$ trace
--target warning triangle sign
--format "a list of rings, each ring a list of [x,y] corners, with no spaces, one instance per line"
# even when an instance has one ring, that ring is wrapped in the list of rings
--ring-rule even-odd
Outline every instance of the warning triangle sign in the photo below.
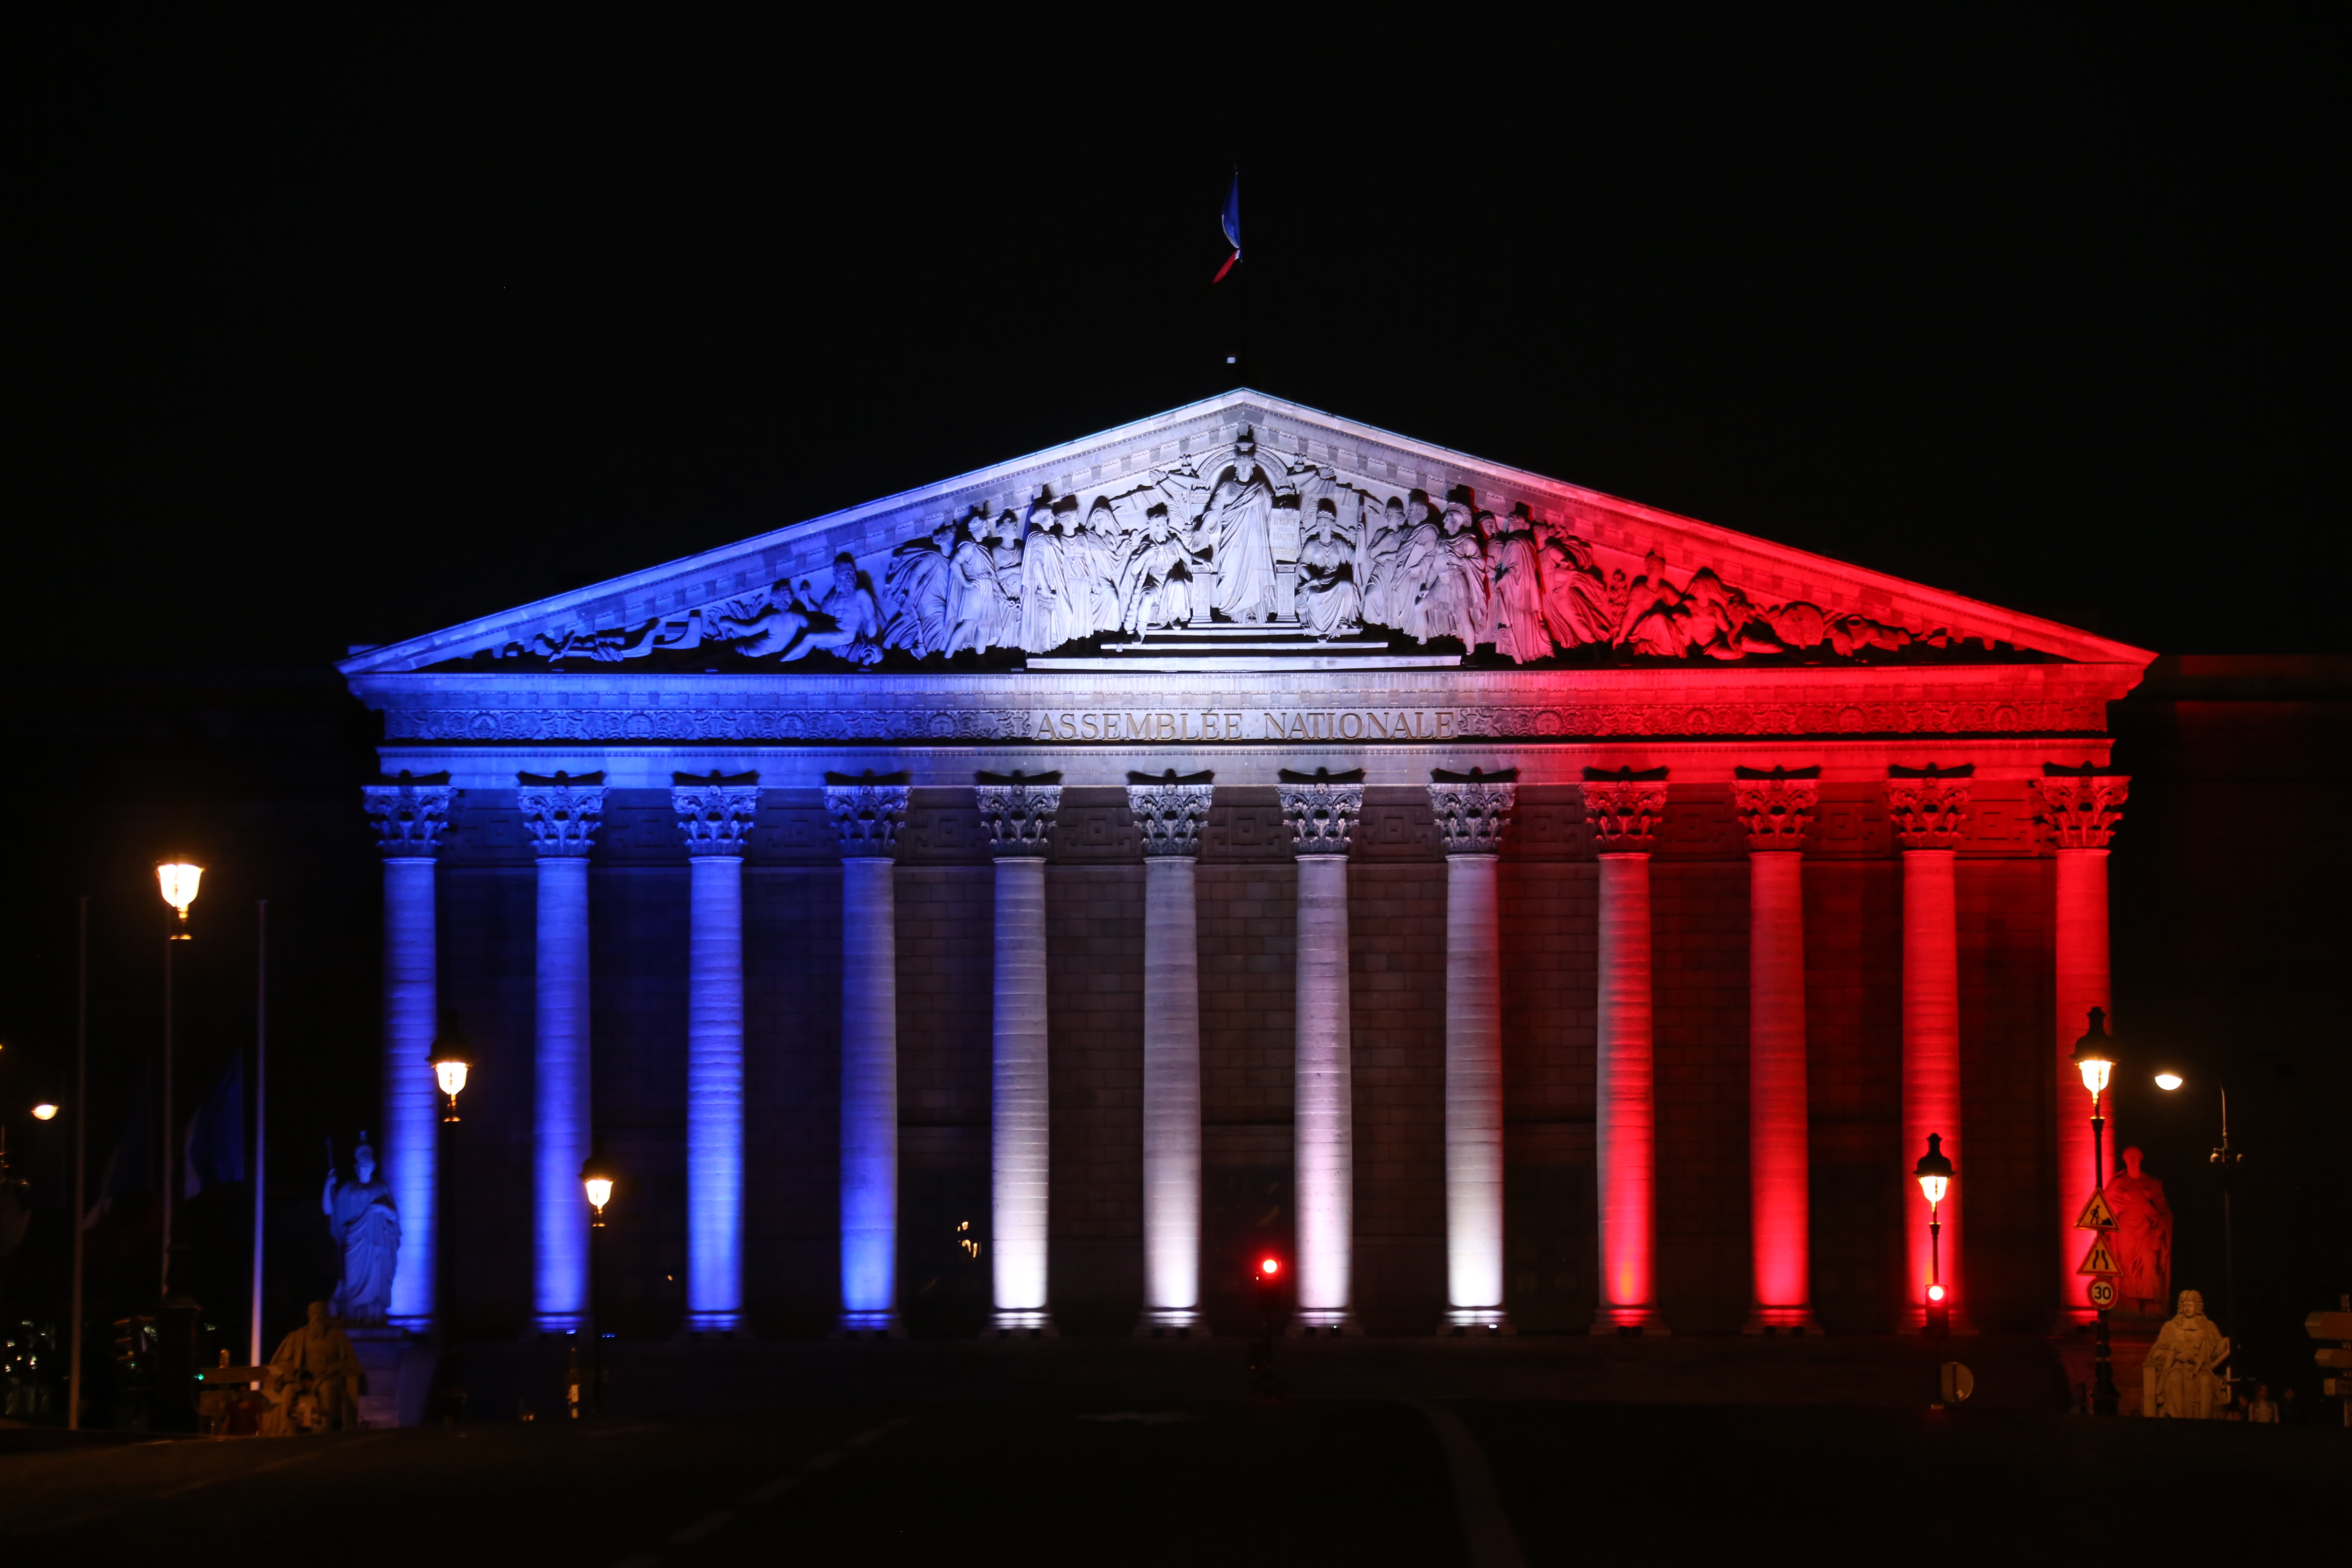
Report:
[[[2095,1190],[2074,1222],[2074,1227],[2102,1230],[2116,1229],[2116,1220],[2104,1195],[2104,1190]]]
[[[2118,1274],[2119,1270],[2109,1247],[2107,1235],[2103,1231],[2095,1236],[2091,1247],[2077,1270],[2078,1275],[2108,1276]]]

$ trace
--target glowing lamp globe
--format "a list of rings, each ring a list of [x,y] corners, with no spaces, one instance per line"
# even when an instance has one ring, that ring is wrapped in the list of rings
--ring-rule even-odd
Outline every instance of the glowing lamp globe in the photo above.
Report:
[[[156,868],[162,898],[175,910],[182,931],[174,935],[184,936],[188,911],[196,898],[204,870],[202,867],[184,861],[159,863]]]
[[[2095,1007],[2088,1011],[2089,1029],[2076,1043],[2072,1060],[2081,1076],[2086,1090],[2095,1097],[2103,1093],[2110,1080],[2115,1062],[2113,1043],[2105,1027],[2105,1010]]]
[[[1278,1276],[1281,1267],[1279,1259],[1270,1256],[1261,1259],[1258,1267],[1261,1279],[1269,1280]]]
[[[2153,1080],[2159,1089],[2168,1092],[2179,1089],[2185,1080],[2180,1075],[2168,1071],[2157,1074]]]
[[[46,1121],[55,1119],[59,1108],[54,1103],[43,1102],[33,1107],[31,1113],[37,1121]]]
[[[447,1032],[435,1041],[428,1058],[435,1073],[437,1086],[446,1100],[443,1119],[446,1123],[458,1122],[457,1098],[466,1086],[472,1063],[470,1045],[453,1021]]]
[[[593,1154],[582,1164],[581,1174],[584,1193],[597,1216],[597,1223],[601,1225],[604,1209],[610,1201],[615,1183],[615,1173],[612,1165],[600,1154]]]
[[[1939,1284],[1933,1284],[1928,1287],[1927,1294],[1928,1299],[1932,1302],[1940,1302],[1945,1299],[1946,1293],[1944,1288]]]
[[[1947,1194],[1955,1173],[1951,1161],[1941,1152],[1941,1134],[1928,1134],[1927,1152],[1916,1163],[1913,1173],[1931,1207],[1940,1204]]]

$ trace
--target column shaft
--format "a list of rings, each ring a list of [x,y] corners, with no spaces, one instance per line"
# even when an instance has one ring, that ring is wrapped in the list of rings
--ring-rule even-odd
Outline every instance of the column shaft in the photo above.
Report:
[[[535,1237],[534,1317],[541,1331],[562,1332],[583,1328],[587,1306],[588,1216],[579,1170],[592,1151],[589,1020],[588,862],[583,856],[542,855],[537,867],[534,1169]]]
[[[1753,1282],[1752,1329],[1810,1329],[1809,1138],[1801,855],[1790,849],[1751,853],[1750,1016],[1749,1087]]]
[[[1655,1135],[1650,880],[1647,853],[1603,853],[1600,858],[1596,1132],[1601,1284],[1597,1327],[1654,1331],[1661,1328],[1655,1296],[1654,1255]]]
[[[431,1326],[436,1311],[436,1225],[438,1103],[429,1057],[438,1023],[435,859],[402,857],[384,860],[384,1005],[381,1147],[385,1173],[403,1226],[403,1245],[395,1268],[388,1320],[393,1326],[421,1332]]]
[[[898,1128],[894,864],[887,858],[862,858],[844,859],[841,1133],[841,1219],[843,1328],[851,1331],[888,1331],[896,1326],[895,1296]]]
[[[743,1169],[744,1163],[742,862],[739,854],[690,857],[687,1091],[688,1258],[687,1326],[691,1332],[730,1332],[741,1327]]]
[[[997,1326],[1001,1329],[1040,1330],[1047,1327],[1049,1100],[1045,974],[1045,859],[1005,858],[995,861],[992,1142],[993,1279]]]
[[[2076,1273],[2090,1235],[2073,1224],[2096,1185],[2087,1092],[2071,1057],[2093,1007],[2107,1008],[2111,1016],[2107,848],[2062,847],[2055,848],[2055,1076],[2058,1256],[2061,1311],[2065,1318],[2088,1324],[2097,1316],[2086,1295],[2091,1278]],[[2112,1170],[2124,1144],[2109,1096],[2102,1107],[2107,1118],[2105,1153]]]
[[[1352,1087],[1347,859],[1340,856],[1301,855],[1297,859],[1295,1056],[1295,1199],[1297,1232],[1297,1303],[1302,1326],[1339,1329],[1350,1321],[1352,1227]]]
[[[1497,859],[1492,854],[1456,854],[1448,856],[1445,1050],[1445,1148],[1449,1324],[1456,1328],[1501,1325],[1504,1301],[1504,1145]]]
[[[1202,1154],[1196,868],[1191,858],[1164,855],[1145,859],[1143,1176],[1146,1328],[1189,1330],[1199,1323]]]
[[[1960,1263],[1964,1254],[1962,1219],[1968,1170],[1963,1159],[1961,1080],[1958,998],[1955,853],[1946,848],[1906,848],[1902,852],[1904,908],[1902,1024],[1903,1154],[1906,1164],[1926,1149],[1928,1133],[1940,1135],[1942,1152],[1956,1166],[1956,1177],[1941,1206],[1940,1276],[1954,1328],[1962,1327],[1968,1299]],[[1905,1181],[1906,1321],[1914,1331],[1924,1327],[1931,1260],[1928,1206],[1916,1182]]]

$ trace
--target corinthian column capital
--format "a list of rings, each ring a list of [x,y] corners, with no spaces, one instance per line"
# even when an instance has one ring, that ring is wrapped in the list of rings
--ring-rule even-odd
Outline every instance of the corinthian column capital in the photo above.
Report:
[[[1475,768],[1465,774],[1433,769],[1429,792],[1433,816],[1444,837],[1447,854],[1497,855],[1515,797],[1517,768],[1488,773]]]
[[[1148,858],[1192,858],[1197,857],[1200,832],[1206,820],[1213,792],[1212,773],[1179,776],[1171,769],[1158,776],[1137,772],[1129,773],[1128,796],[1131,816],[1141,837],[1142,854]]]
[[[1061,791],[1059,772],[1027,776],[1017,772],[1007,775],[981,773],[975,791],[981,816],[988,828],[995,858],[1043,858],[1049,851]]]
[[[1885,786],[1889,819],[1899,846],[1905,849],[1949,849],[1955,847],[1963,831],[1971,796],[1973,763],[1941,769],[1932,764],[1916,769],[1892,765]]]
[[[2108,846],[2127,795],[2129,779],[2124,775],[2096,773],[2087,763],[2080,770],[2044,763],[2044,777],[2028,782],[2038,821],[2053,847],[2066,849],[2105,848]]]
[[[689,858],[744,856],[759,805],[758,774],[723,775],[714,769],[708,776],[673,773],[672,802]]]
[[[1350,837],[1363,805],[1363,771],[1354,770],[1335,774],[1320,767],[1312,775],[1283,768],[1278,773],[1278,796],[1296,857],[1345,856],[1349,853]]]
[[[908,773],[877,775],[869,769],[858,776],[828,772],[824,775],[826,807],[837,834],[842,859],[895,859],[897,837],[903,824],[910,795]]]
[[[1650,852],[1654,847],[1655,829],[1665,805],[1667,769],[1664,766],[1636,771],[1629,765],[1614,771],[1585,767],[1582,788],[1586,816],[1594,831],[1596,848],[1601,854]]]
[[[518,804],[536,855],[541,858],[583,858],[589,855],[606,795],[601,772],[575,776],[561,772],[551,776],[518,773]]]
[[[1769,771],[1742,767],[1736,768],[1733,787],[1735,810],[1753,852],[1800,851],[1817,805],[1819,765],[1793,771],[1777,766]]]
[[[378,837],[378,851],[386,858],[433,858],[437,852],[439,836],[446,827],[453,795],[446,772],[417,777],[404,769],[394,781],[363,787],[364,808]]]

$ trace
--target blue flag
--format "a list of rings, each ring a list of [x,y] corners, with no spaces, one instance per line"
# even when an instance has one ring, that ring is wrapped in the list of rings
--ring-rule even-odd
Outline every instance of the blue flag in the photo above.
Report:
[[[154,1136],[151,1130],[152,1108],[149,1080],[143,1079],[126,1118],[123,1132],[104,1168],[96,1202],[82,1221],[84,1229],[92,1228],[110,1211],[116,1196],[146,1190],[153,1184]]]
[[[1241,258],[1238,174],[1236,170],[1220,216],[1221,228],[1233,251],[1213,279],[1213,286],[1223,279]]]
[[[245,1180],[242,1062],[241,1053],[233,1058],[210,1094],[188,1122],[184,1143],[184,1194],[191,1197],[202,1192],[205,1184],[241,1183]]]

